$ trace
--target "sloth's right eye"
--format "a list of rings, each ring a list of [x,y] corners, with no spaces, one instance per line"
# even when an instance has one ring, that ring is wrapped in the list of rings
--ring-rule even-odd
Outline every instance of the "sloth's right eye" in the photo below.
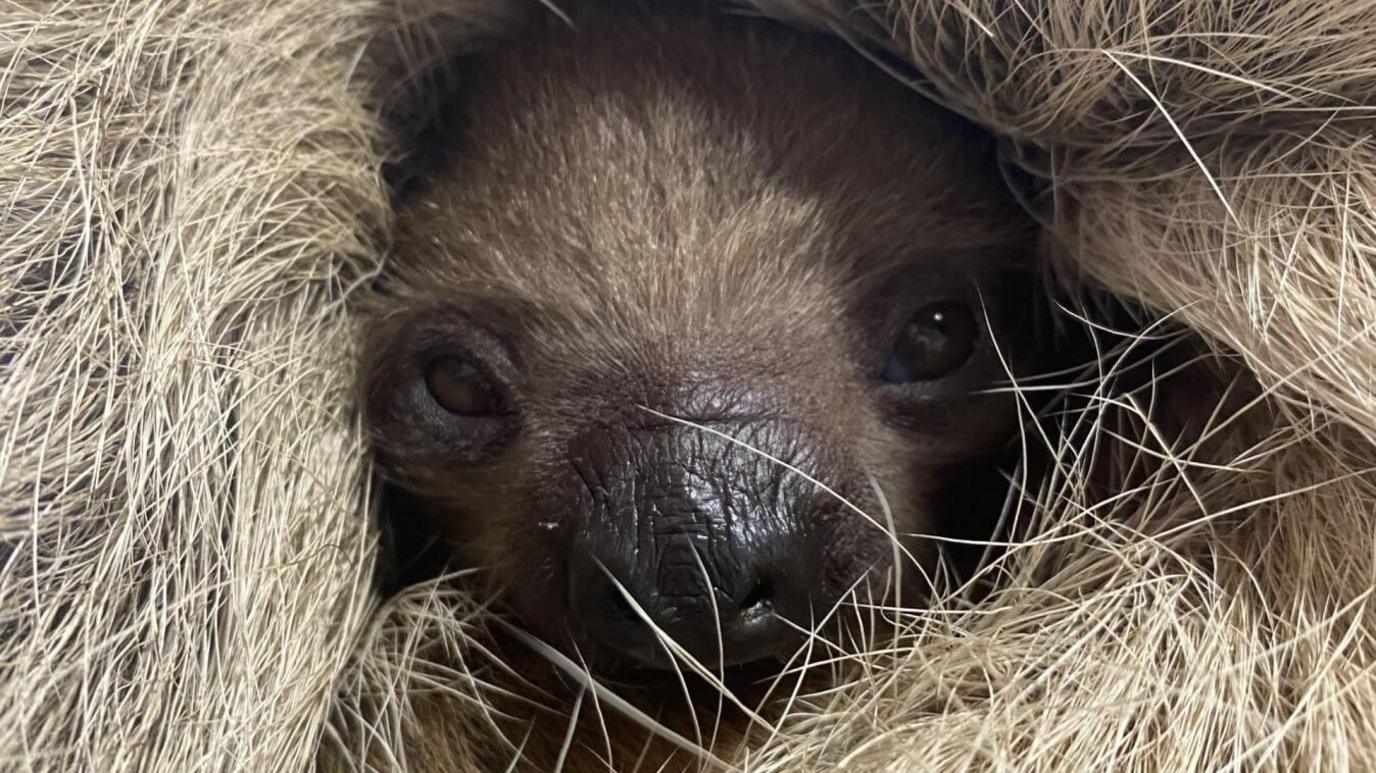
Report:
[[[458,356],[443,356],[431,362],[425,371],[425,384],[431,396],[440,407],[451,414],[474,417],[495,416],[505,414],[505,407],[498,391],[489,378],[471,363]]]
[[[882,371],[882,379],[888,383],[897,384],[934,380],[950,374],[961,367],[973,353],[978,329],[972,311],[964,304],[952,302],[931,303],[918,310],[904,327]]]

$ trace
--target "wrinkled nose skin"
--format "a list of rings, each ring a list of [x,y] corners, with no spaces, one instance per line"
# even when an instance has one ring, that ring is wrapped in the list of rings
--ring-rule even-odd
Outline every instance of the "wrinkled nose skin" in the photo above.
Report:
[[[570,460],[580,480],[579,524],[565,548],[572,630],[635,665],[654,668],[669,667],[671,657],[660,635],[667,636],[706,666],[741,664],[787,653],[813,621],[824,616],[838,597],[835,579],[856,579],[872,565],[864,556],[834,554],[826,544],[843,506],[801,475],[733,441],[695,427],[669,423],[640,427],[599,427],[572,443]],[[715,423],[710,427],[804,471],[819,464],[802,431],[792,424],[771,420]]]

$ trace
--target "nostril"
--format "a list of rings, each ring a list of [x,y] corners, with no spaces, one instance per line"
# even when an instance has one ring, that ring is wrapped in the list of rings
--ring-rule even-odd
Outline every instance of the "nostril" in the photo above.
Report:
[[[772,611],[774,590],[772,581],[760,578],[742,600],[739,606],[739,615],[743,618],[751,618],[766,615]]]

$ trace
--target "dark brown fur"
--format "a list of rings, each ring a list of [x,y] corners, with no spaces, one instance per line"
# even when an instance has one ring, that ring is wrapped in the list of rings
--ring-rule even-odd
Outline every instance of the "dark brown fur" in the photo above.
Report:
[[[1005,379],[1004,365],[1024,373],[1035,361],[1028,311],[1035,290],[1024,274],[1033,260],[1035,227],[1013,203],[994,164],[989,140],[882,74],[843,44],[759,21],[721,17],[684,3],[652,16],[626,6],[575,8],[572,27],[550,17],[465,68],[466,89],[449,116],[446,161],[400,201],[398,238],[378,313],[369,331],[365,372],[369,418],[383,466],[414,509],[389,514],[405,530],[436,534],[452,563],[481,567],[535,631],[557,640],[567,612],[560,543],[569,527],[560,506],[580,496],[564,482],[570,446],[590,424],[644,423],[647,408],[705,423],[747,412],[797,423],[808,442],[794,463],[874,514],[879,526],[838,507],[824,516],[829,551],[887,552],[882,505],[888,504],[900,535],[929,534],[943,527],[936,505],[955,471],[998,450],[1012,433],[1012,398],[975,392]],[[497,379],[510,384],[522,420],[490,441],[495,451],[456,452],[397,401],[421,353],[461,337],[469,347],[500,349]],[[998,347],[984,334],[977,366],[925,392],[894,390],[877,379],[897,332],[923,300],[954,298],[985,304]],[[930,566],[931,540],[905,536],[905,546]],[[478,342],[456,330],[475,326],[487,331]]]

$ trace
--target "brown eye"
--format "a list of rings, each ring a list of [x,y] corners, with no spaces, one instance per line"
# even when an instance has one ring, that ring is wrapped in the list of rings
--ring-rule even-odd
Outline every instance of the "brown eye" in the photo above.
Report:
[[[425,375],[426,385],[431,395],[440,406],[450,413],[465,416],[492,416],[504,413],[504,406],[500,397],[489,379],[469,362],[457,357],[441,357],[430,364]]]
[[[966,305],[953,302],[932,303],[918,310],[901,332],[893,350],[884,367],[881,377],[887,383],[902,383],[933,380],[953,372],[966,362],[973,350],[976,336],[976,324],[972,312]]]

